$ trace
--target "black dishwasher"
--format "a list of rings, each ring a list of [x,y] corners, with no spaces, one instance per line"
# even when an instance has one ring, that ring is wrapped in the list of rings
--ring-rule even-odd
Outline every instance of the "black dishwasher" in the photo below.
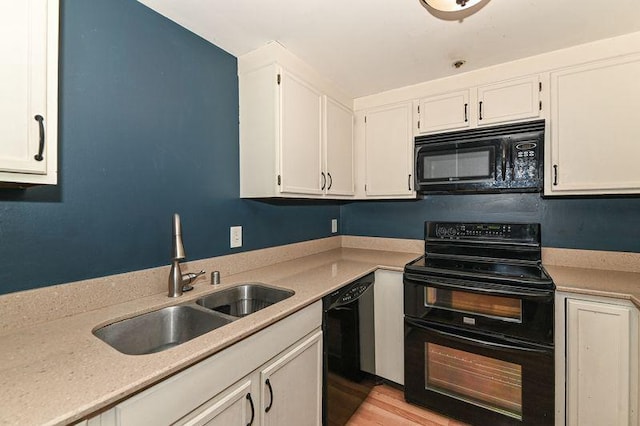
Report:
[[[344,425],[366,397],[374,383],[375,363],[374,316],[373,290],[374,274],[371,273],[331,293],[323,298],[323,352],[324,356],[323,393],[323,422],[324,426]]]

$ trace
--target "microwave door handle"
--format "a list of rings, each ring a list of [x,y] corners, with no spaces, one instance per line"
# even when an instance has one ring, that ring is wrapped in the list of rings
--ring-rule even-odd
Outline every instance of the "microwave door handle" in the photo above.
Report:
[[[503,142],[502,147],[502,156],[501,160],[502,166],[502,180],[505,181],[507,180],[506,174],[506,170],[507,150],[507,146]]]
[[[497,349],[501,351],[538,353],[548,353],[550,350],[521,346],[516,346],[503,343],[499,343],[477,338],[470,337],[460,334],[456,334],[437,329],[427,325],[424,323],[405,317],[405,321],[408,325],[437,334],[451,340],[469,344],[476,347]]]

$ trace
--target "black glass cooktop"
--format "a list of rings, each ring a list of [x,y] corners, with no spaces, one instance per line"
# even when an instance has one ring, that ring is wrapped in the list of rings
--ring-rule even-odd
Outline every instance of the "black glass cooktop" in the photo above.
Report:
[[[429,274],[441,276],[449,276],[458,278],[494,280],[499,281],[510,281],[524,283],[534,284],[542,286],[553,285],[552,280],[541,265],[535,264],[526,264],[510,263],[494,261],[475,261],[446,258],[430,257],[426,255],[406,265],[405,271],[422,274]]]

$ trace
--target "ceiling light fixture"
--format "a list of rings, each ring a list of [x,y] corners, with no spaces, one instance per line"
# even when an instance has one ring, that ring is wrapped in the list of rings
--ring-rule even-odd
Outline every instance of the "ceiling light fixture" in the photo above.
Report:
[[[446,12],[455,12],[463,10],[471,7],[481,2],[483,0],[420,0],[425,4],[430,7],[436,10]]]

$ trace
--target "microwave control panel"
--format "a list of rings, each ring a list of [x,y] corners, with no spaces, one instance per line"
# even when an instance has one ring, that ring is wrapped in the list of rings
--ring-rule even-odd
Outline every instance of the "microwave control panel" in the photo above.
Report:
[[[538,156],[538,141],[524,142],[523,141],[512,144],[512,154],[513,180],[521,181],[524,180],[532,180],[538,178],[539,163]]]

